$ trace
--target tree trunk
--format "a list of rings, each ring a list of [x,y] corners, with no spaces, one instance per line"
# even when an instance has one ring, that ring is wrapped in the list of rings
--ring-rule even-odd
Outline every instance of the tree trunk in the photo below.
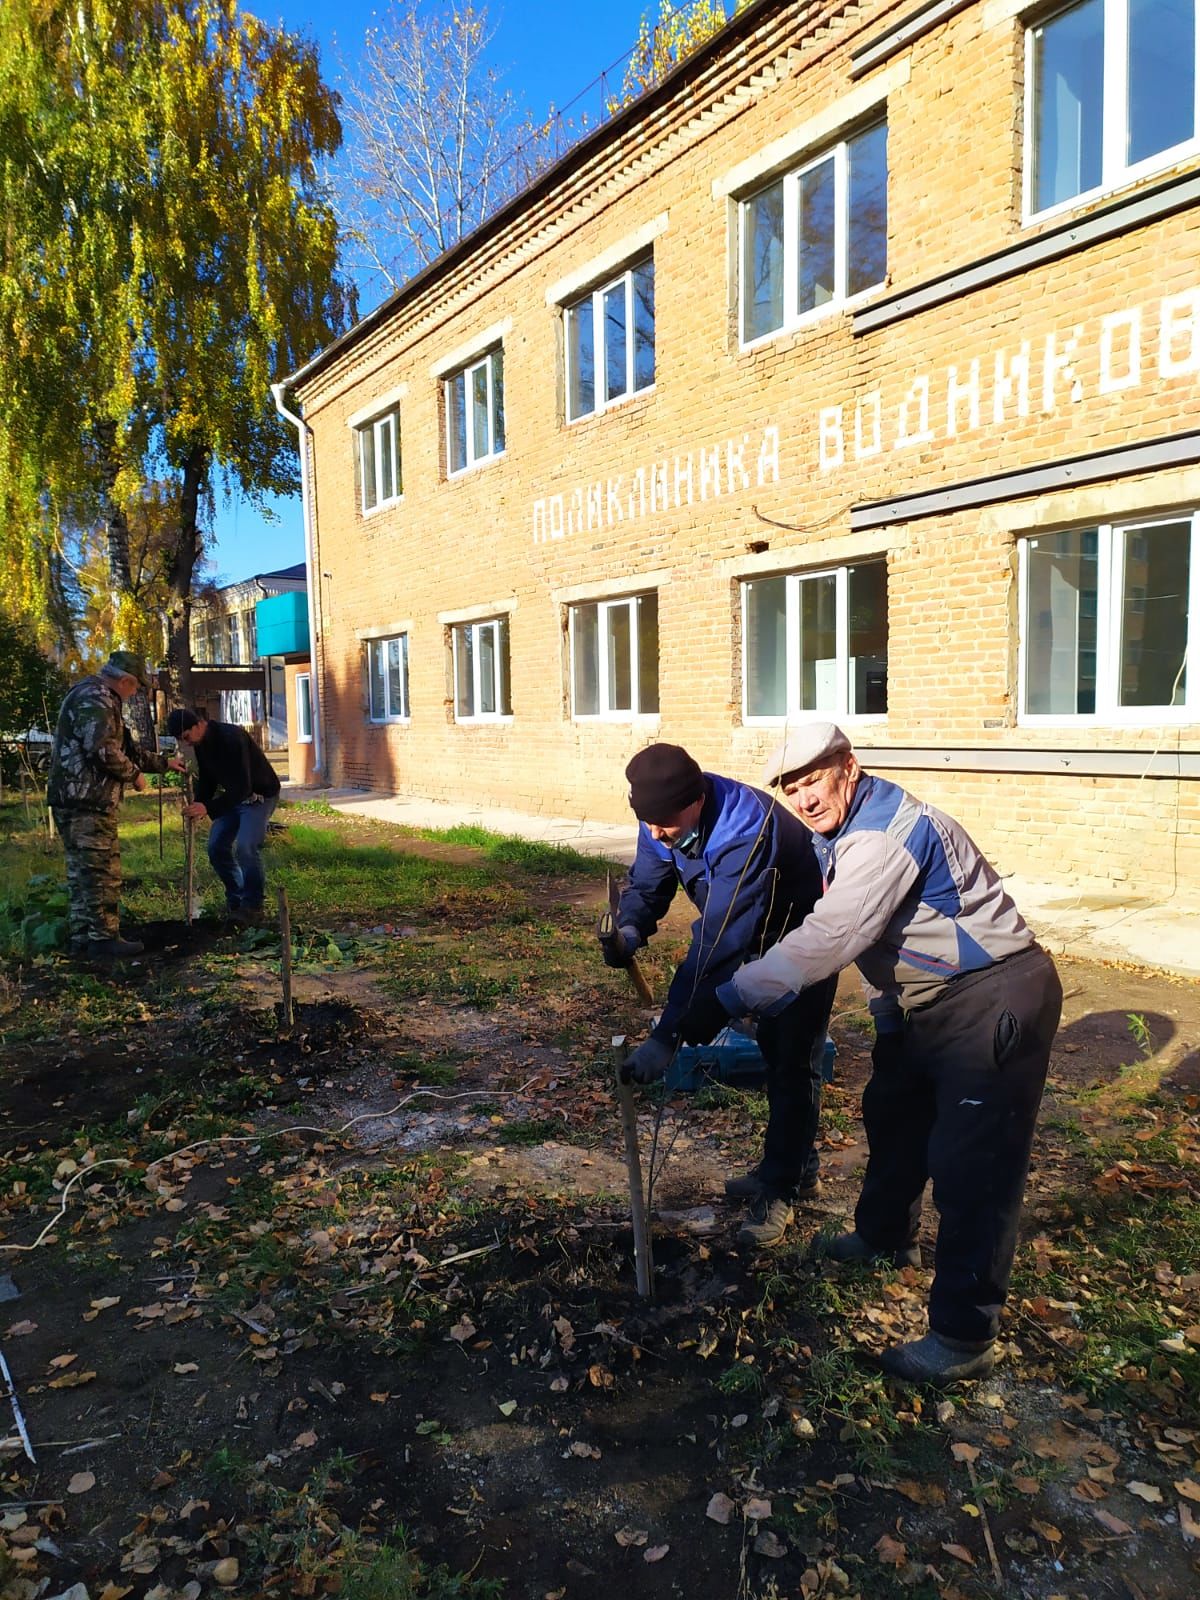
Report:
[[[184,459],[180,501],[179,539],[171,562],[169,577],[171,602],[168,614],[169,645],[168,656],[174,691],[181,704],[193,705],[192,668],[190,629],[194,570],[202,552],[202,538],[198,525],[199,498],[206,485],[210,453],[206,446],[198,443],[191,446]]]
[[[124,509],[114,497],[114,487],[120,468],[116,444],[116,422],[108,421],[95,426],[95,434],[100,462],[103,519],[107,543],[110,587],[115,601],[121,596],[129,595],[133,590],[129,529]]]

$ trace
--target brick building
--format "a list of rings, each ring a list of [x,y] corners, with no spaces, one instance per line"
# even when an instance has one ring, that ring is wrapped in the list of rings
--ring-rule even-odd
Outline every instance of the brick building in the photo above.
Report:
[[[303,423],[320,770],[332,782],[600,818],[627,817],[622,765],[655,737],[684,742],[705,765],[752,778],[789,719],[832,715],[850,729],[866,763],[959,815],[1003,869],[1165,893],[1200,880],[1200,163],[1196,0],[1084,0],[1057,8],[999,0],[757,2],[665,81],[595,131],[508,208],[414,279],[276,390],[278,404]]]

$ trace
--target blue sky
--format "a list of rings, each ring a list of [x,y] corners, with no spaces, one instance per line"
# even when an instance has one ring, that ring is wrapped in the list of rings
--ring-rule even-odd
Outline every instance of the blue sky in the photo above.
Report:
[[[538,117],[552,105],[562,108],[629,50],[636,38],[642,12],[658,13],[657,0],[599,0],[598,4],[576,8],[559,0],[495,0],[485,6],[495,33],[491,54],[495,67],[504,73],[504,83]],[[302,517],[299,497],[271,502],[278,521],[271,522],[244,501],[218,505],[213,560],[218,581],[229,582],[296,563],[304,558]],[[340,58],[352,73],[367,29],[382,22],[388,8],[374,0],[242,0],[246,9],[314,38],[320,47],[325,79],[337,88],[341,80]]]

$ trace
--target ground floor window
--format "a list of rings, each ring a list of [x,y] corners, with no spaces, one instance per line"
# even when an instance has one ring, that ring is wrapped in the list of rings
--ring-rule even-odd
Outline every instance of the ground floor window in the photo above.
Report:
[[[312,742],[312,717],[311,674],[298,674],[296,678],[296,718],[297,738],[298,742]]]
[[[459,721],[490,719],[511,715],[509,651],[509,628],[507,616],[484,621],[453,626],[452,634],[455,718]]]
[[[658,662],[658,595],[653,592],[642,595],[570,606],[569,615],[572,717],[597,717],[620,718],[659,712]]]
[[[1200,514],[1191,512],[1135,523],[1099,525],[1028,537],[1020,545],[1020,706],[1023,719],[1075,719],[1151,723],[1168,718],[1179,721],[1200,711],[1200,698],[1187,665],[1200,641],[1200,561],[1197,550]]]
[[[405,719],[409,717],[408,637],[406,633],[393,637],[368,641],[369,718],[373,723]]]
[[[884,559],[849,566],[752,580],[743,583],[743,714],[746,719],[790,719],[803,714],[833,718],[883,716],[887,709],[887,573]]]

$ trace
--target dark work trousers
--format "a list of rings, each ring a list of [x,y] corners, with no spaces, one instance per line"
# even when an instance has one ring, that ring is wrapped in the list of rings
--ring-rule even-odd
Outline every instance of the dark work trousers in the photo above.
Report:
[[[807,988],[779,1015],[759,1021],[756,1039],[767,1065],[768,1120],[758,1174],[768,1198],[790,1198],[797,1188],[815,1181],[820,1163],[814,1145],[819,1119],[825,1037],[838,979],[836,975]]]
[[[872,1076],[863,1094],[863,1115],[870,1155],[854,1222],[861,1237],[880,1253],[916,1240],[925,1183],[931,1177],[939,1224],[928,1321],[932,1330],[954,1340],[981,1341],[995,1338],[1010,1278],[1033,1134],[1062,1003],[1061,985],[1051,958],[1036,945],[987,969],[955,979],[933,1003],[908,1012],[900,1040],[885,1034],[875,1043]]]
[[[225,887],[228,909],[259,910],[263,904],[265,884],[262,850],[270,818],[277,804],[277,796],[236,805],[212,820],[208,842],[208,856],[213,869]]]

